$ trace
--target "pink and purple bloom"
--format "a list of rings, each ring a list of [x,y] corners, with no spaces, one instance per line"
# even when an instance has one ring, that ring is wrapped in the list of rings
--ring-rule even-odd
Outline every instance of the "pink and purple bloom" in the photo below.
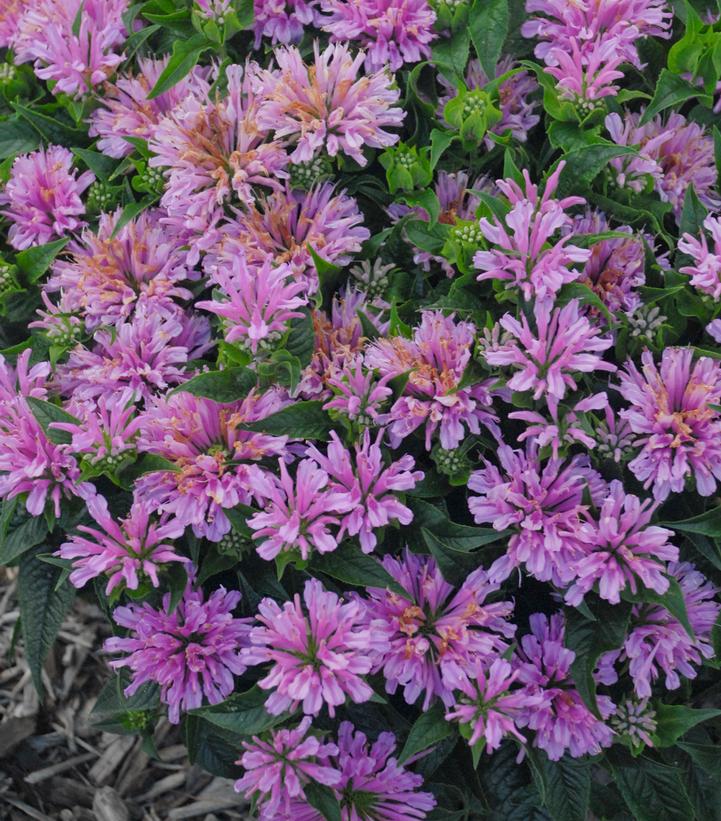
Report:
[[[266,598],[261,601],[256,618],[261,624],[250,630],[250,645],[243,650],[241,657],[246,666],[271,664],[268,674],[257,683],[260,688],[273,691],[265,702],[265,709],[274,716],[300,707],[306,715],[317,715],[325,705],[331,717],[335,715],[335,709],[349,700],[362,704],[372,698],[373,690],[362,678],[371,671],[372,655],[382,653],[387,646],[383,625],[366,618],[365,607],[358,598],[343,603],[336,594],[326,590],[316,578],[305,583],[303,595],[304,608],[298,593],[281,607],[274,599]]]
[[[581,541],[588,546],[586,555],[575,565],[574,572],[576,579],[566,595],[566,601],[576,607],[597,583],[600,597],[614,604],[620,603],[620,593],[627,588],[634,594],[638,592],[639,584],[662,595],[669,589],[669,581],[665,574],[666,562],[677,562],[679,554],[678,549],[668,541],[674,533],[666,528],[648,525],[657,506],[648,500],[642,501],[635,495],[625,493],[621,481],[613,480],[609,485],[597,519],[588,519],[581,527],[579,534]]]
[[[482,469],[472,473],[468,481],[468,488],[477,494],[469,499],[468,506],[477,524],[490,524],[498,531],[513,530],[506,553],[494,562],[489,571],[489,578],[495,582],[506,580],[514,568],[524,564],[530,574],[543,581],[549,581],[562,588],[575,577],[575,562],[584,555],[581,528],[582,519],[587,510],[584,499],[586,491],[594,503],[598,504],[605,494],[606,486],[600,475],[592,469],[586,456],[577,455],[567,462],[553,458],[543,464],[539,456],[537,444],[530,442],[525,452],[502,445],[497,449],[500,468],[488,461]]]
[[[304,282],[292,280],[292,270],[286,263],[274,268],[269,258],[261,266],[251,267],[243,255],[237,255],[229,266],[218,266],[212,276],[213,282],[219,286],[219,293],[215,293],[215,299],[196,302],[195,308],[212,312],[222,318],[225,340],[249,349],[254,354],[278,341],[287,329],[290,320],[302,317],[303,313],[297,310],[308,302],[302,295],[305,290]]]
[[[573,101],[580,115],[584,116],[603,106],[604,98],[617,95],[620,87],[614,83],[625,76],[618,68],[626,61],[615,38],[599,37],[594,41],[585,41],[581,43],[575,39],[571,40],[569,51],[565,46],[551,48],[546,56],[547,67],[545,71],[556,79],[560,98]]]
[[[242,424],[259,420],[279,410],[288,403],[283,391],[271,390],[261,395],[253,391],[243,400],[225,405],[184,392],[155,400],[139,418],[141,433],[137,450],[160,456],[174,464],[172,469],[147,472],[136,481],[136,492],[161,514],[168,514],[192,529],[196,535],[217,542],[232,528],[223,510],[242,504],[248,504],[258,497],[263,469],[253,462],[283,454],[287,438],[240,430]]]
[[[306,455],[315,461],[330,477],[329,490],[345,495],[351,508],[340,517],[341,528],[339,538],[346,534],[359,537],[361,548],[364,553],[371,553],[377,545],[376,530],[396,521],[403,525],[409,525],[413,518],[412,511],[397,498],[397,493],[414,488],[424,475],[422,471],[414,471],[415,461],[408,453],[385,467],[380,444],[384,431],[380,432],[373,443],[369,431],[365,430],[360,444],[355,446],[353,454],[344,447],[336,433],[332,432],[326,455],[321,454],[315,446],[309,447]]]
[[[81,525],[76,528],[79,532],[62,544],[55,555],[72,562],[73,568],[69,578],[74,587],[82,588],[90,580],[99,576],[107,576],[106,594],[110,595],[115,588],[122,586],[130,590],[137,590],[141,581],[147,577],[156,589],[160,584],[159,571],[167,562],[188,562],[189,560],[177,553],[171,541],[182,535],[184,528],[177,520],[169,522],[153,521],[149,505],[138,497],[127,515],[119,524],[110,513],[105,498],[98,494],[87,501],[88,511],[100,528]]]
[[[401,559],[385,556],[382,565],[405,591],[406,596],[389,589],[369,588],[367,602],[369,623],[377,625],[389,644],[383,651],[373,653],[373,672],[382,672],[386,680],[386,692],[393,694],[401,686],[406,703],[414,704],[423,693],[422,709],[426,711],[437,697],[448,707],[454,704],[454,690],[465,686],[476,665],[506,650],[516,628],[508,620],[514,608],[510,601],[485,602],[500,586],[490,582],[482,567],[471,573],[457,591],[444,580],[434,559],[413,554],[406,548]]]
[[[533,746],[545,751],[551,761],[558,761],[567,750],[572,757],[598,754],[602,749],[611,745],[614,734],[608,725],[594,716],[584,703],[574,685],[570,670],[577,654],[564,646],[565,628],[563,615],[559,613],[549,617],[539,612],[530,617],[531,633],[523,636],[520,647],[512,662],[520,683],[524,685],[527,693],[543,696],[543,702],[524,708],[516,720],[518,725],[535,731]],[[613,702],[606,696],[597,696],[598,711],[604,719],[608,719],[615,709]]]
[[[52,146],[19,156],[14,160],[9,179],[0,195],[0,205],[4,206],[0,213],[11,222],[7,240],[14,249],[23,250],[33,245],[42,245],[76,230],[83,224],[80,218],[86,211],[80,196],[95,178],[91,171],[87,171],[79,175],[72,168],[73,154],[63,146]]]
[[[703,226],[710,235],[713,241],[713,251],[709,247],[706,233],[701,230],[699,239],[686,232],[678,241],[678,250],[692,257],[693,264],[681,267],[679,272],[687,274],[691,277],[690,284],[701,292],[710,296],[716,301],[721,300],[721,220],[709,215],[704,221]]]
[[[721,403],[721,364],[708,357],[701,357],[694,363],[693,349],[676,347],[664,349],[659,369],[648,350],[641,355],[641,371],[630,360],[620,375],[619,392],[630,405],[619,413],[636,435],[636,446],[642,450],[629,464],[629,468],[646,489],[652,486],[655,499],[662,501],[671,493],[679,493],[684,489],[687,479],[693,479],[698,493],[703,496],[712,495],[721,476],[721,414],[712,406]]]
[[[395,73],[406,63],[416,63],[431,56],[430,44],[437,36],[434,27],[436,16],[427,0],[364,0],[363,4],[348,0],[321,0],[322,18],[322,29],[330,34],[332,43],[357,42],[360,48],[365,50],[365,67],[370,72],[382,70],[387,67]]]
[[[510,201],[511,209],[502,223],[495,216],[491,221],[484,217],[480,221],[480,228],[487,241],[499,248],[477,251],[474,257],[474,265],[483,272],[476,277],[480,281],[491,279],[505,281],[509,288],[518,287],[526,300],[534,298],[540,301],[554,298],[562,286],[579,278],[582,272],[573,265],[587,262],[591,255],[590,251],[570,244],[571,235],[568,229],[573,225],[573,220],[565,211],[572,206],[586,203],[582,197],[570,196],[559,200],[552,197],[558,186],[560,174],[566,164],[562,160],[546,182],[542,196],[538,196],[538,187],[531,182],[528,172],[524,169],[525,191],[513,179],[497,180],[497,186]],[[554,241],[553,236],[565,231],[564,235]]]
[[[520,392],[532,391],[535,401],[543,397],[552,411],[566,395],[566,391],[578,389],[574,373],[613,372],[617,369],[613,364],[603,361],[601,354],[613,345],[612,339],[601,335],[602,331],[581,312],[580,300],[574,299],[561,308],[553,308],[551,302],[539,300],[534,304],[535,332],[524,314],[519,320],[506,313],[499,323],[513,338],[483,353],[486,362],[492,366],[513,367],[516,371],[506,384],[509,389]]]
[[[19,26],[20,21],[27,8],[30,4],[30,0],[5,0],[0,11],[0,48],[11,48]]]
[[[275,818],[299,818],[298,814],[292,814],[293,804],[306,798],[304,788],[311,782],[333,787],[341,781],[341,772],[326,763],[328,757],[338,755],[338,747],[332,743],[323,743],[314,735],[306,735],[311,726],[311,718],[307,715],[294,729],[272,730],[269,742],[256,736],[249,742],[243,741],[245,751],[238,762],[246,771],[243,777],[235,782],[234,787],[237,792],[242,792],[247,800],[254,799],[260,806],[265,818],[269,821]]]
[[[486,380],[467,387],[459,386],[471,357],[471,350],[476,330],[472,322],[456,322],[453,316],[445,317],[441,312],[423,311],[420,326],[415,328],[412,340],[397,336],[376,340],[366,348],[365,363],[367,367],[378,369],[382,376],[395,377],[405,373],[409,374],[402,396],[393,404],[387,416],[389,440],[395,448],[418,427],[425,426],[425,448],[430,450],[433,436],[438,432],[441,445],[444,449],[454,449],[468,433],[479,434],[481,424],[495,434],[498,418],[492,410],[493,395],[491,387],[495,380]]]
[[[270,38],[272,44],[296,44],[300,42],[306,29],[311,26],[320,27],[321,15],[317,8],[318,0],[254,0],[254,19],[253,28],[255,36],[254,49],[260,48],[263,37]]]
[[[362,152],[363,147],[386,148],[398,141],[398,135],[385,131],[385,127],[398,127],[403,123],[404,113],[396,104],[401,94],[388,73],[381,70],[364,76],[359,72],[365,56],[362,52],[353,58],[346,43],[330,45],[322,53],[317,40],[314,44],[314,59],[311,65],[305,64],[299,51],[294,47],[276,49],[275,55],[279,68],[275,70],[259,70],[258,92],[262,97],[257,118],[258,127],[274,132],[276,138],[288,140],[294,147],[289,159],[295,163],[311,161],[322,149],[332,158],[341,152],[365,167],[367,161]]]
[[[160,686],[160,699],[168,708],[168,720],[175,725],[180,722],[180,713],[200,707],[205,699],[210,704],[219,703],[234,691],[234,676],[242,674],[246,668],[240,657],[241,649],[247,644],[250,620],[234,618],[232,614],[242,595],[219,586],[206,600],[201,589],[194,590],[190,580],[182,598],[171,613],[170,606],[171,593],[165,593],[161,609],[156,609],[146,602],[119,607],[114,610],[113,617],[117,624],[130,632],[126,637],[113,636],[105,641],[104,652],[122,655],[108,663],[115,669],[129,668],[132,680],[123,692],[130,697],[145,683],[154,682]]]
[[[380,426],[384,421],[382,406],[393,393],[387,383],[392,379],[390,375],[377,379],[373,373],[364,367],[363,355],[359,353],[346,361],[328,377],[327,386],[333,391],[333,397],[323,407],[328,410],[341,414],[360,427]]]

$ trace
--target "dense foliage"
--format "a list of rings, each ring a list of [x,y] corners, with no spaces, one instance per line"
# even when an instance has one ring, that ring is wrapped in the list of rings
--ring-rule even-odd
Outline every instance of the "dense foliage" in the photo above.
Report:
[[[24,652],[39,691],[44,661],[75,595],[98,599],[114,632],[104,645],[110,672],[93,717],[107,731],[142,734],[150,753],[158,720],[181,724],[192,761],[235,782],[261,819],[320,819],[632,819],[656,821],[720,817],[721,648],[721,252],[720,133],[721,21],[716,6],[658,0],[182,0],[3,0],[0,23],[0,563],[17,567]]]

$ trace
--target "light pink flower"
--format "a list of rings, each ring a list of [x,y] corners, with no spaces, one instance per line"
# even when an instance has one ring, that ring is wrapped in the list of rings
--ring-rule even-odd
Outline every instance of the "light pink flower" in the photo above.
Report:
[[[714,244],[712,252],[709,248],[706,234],[702,230],[698,239],[687,232],[678,241],[678,250],[693,257],[693,264],[679,268],[680,272],[687,274],[691,277],[690,284],[703,293],[707,294],[717,301],[721,298],[721,220],[712,216],[707,216],[702,225],[710,234]]]

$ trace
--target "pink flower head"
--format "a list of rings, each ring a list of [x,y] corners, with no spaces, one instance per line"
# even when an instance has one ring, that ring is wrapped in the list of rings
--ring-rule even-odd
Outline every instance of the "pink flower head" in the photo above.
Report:
[[[250,62],[245,69],[238,65],[230,65],[226,71],[228,86],[226,97],[206,102],[189,95],[165,117],[154,130],[149,146],[154,155],[148,163],[153,167],[164,168],[167,185],[160,204],[168,211],[168,222],[180,232],[185,230],[192,236],[195,254],[190,256],[193,264],[197,259],[198,249],[214,239],[214,232],[209,230],[223,217],[223,206],[234,201],[250,207],[254,199],[253,185],[280,190],[282,180],[286,178],[287,155],[278,142],[266,140],[267,132],[259,121],[259,103],[253,91],[257,66]]]
[[[596,427],[595,432],[597,453],[602,457],[609,458],[618,463],[624,461],[632,452],[635,438],[627,420],[620,418],[610,405],[606,405],[604,412],[604,420]]]
[[[601,657],[598,678],[605,684],[612,684],[618,679],[614,666],[618,662],[627,664],[638,698],[651,697],[653,683],[663,675],[666,689],[677,689],[681,685],[680,674],[690,679],[697,677],[695,667],[714,656],[711,632],[719,616],[721,605],[714,599],[719,590],[705,578],[692,564],[684,562],[667,566],[669,575],[678,580],[682,593],[693,636],[661,605],[641,604],[633,606],[630,630],[621,650],[608,653]]]
[[[386,679],[386,691],[394,694],[399,686],[403,688],[405,701],[411,705],[424,693],[422,709],[427,710],[435,698],[440,698],[447,708],[454,704],[453,691],[465,685],[478,662],[485,661],[507,649],[507,640],[514,635],[515,626],[507,621],[514,607],[509,601],[486,603],[486,598],[500,587],[489,581],[486,573],[481,567],[471,574],[457,591],[444,580],[434,560],[414,554],[406,549],[401,560],[386,556],[383,560],[383,566],[407,593],[403,596],[389,589],[368,588],[368,618],[373,625],[379,622],[388,642],[387,649],[373,654],[373,672],[381,671]]]
[[[307,162],[323,149],[333,158],[340,152],[349,156],[364,167],[368,163],[362,152],[363,147],[385,148],[397,142],[398,136],[383,129],[387,126],[398,127],[403,123],[404,112],[396,105],[401,92],[393,85],[391,76],[383,70],[364,76],[359,71],[364,59],[363,52],[353,58],[346,43],[331,44],[321,53],[317,40],[314,44],[314,58],[312,66],[305,65],[298,49],[294,47],[276,49],[275,55],[279,69],[259,71],[259,90],[263,98],[257,120],[259,127],[274,131],[276,138],[288,138],[295,146],[290,158],[293,163]]]
[[[365,618],[365,608],[359,600],[342,603],[336,594],[325,590],[317,579],[306,581],[303,596],[305,612],[298,594],[280,607],[274,599],[266,598],[260,602],[257,619],[263,625],[253,627],[250,633],[250,646],[244,649],[241,660],[248,666],[271,663],[271,668],[258,685],[263,689],[273,691],[265,703],[266,710],[274,716],[289,710],[295,711],[300,704],[305,715],[317,715],[325,704],[331,717],[335,715],[335,708],[343,704],[347,698],[356,703],[367,702],[373,694],[373,689],[361,678],[371,670],[371,651],[382,652],[386,646],[384,634],[380,626]]]
[[[141,578],[147,577],[155,588],[159,586],[158,570],[164,564],[171,561],[188,562],[185,557],[178,555],[170,541],[182,535],[184,527],[176,521],[168,523],[152,521],[149,504],[137,497],[128,515],[118,524],[110,513],[105,499],[98,494],[87,501],[88,512],[102,529],[81,525],[77,528],[79,532],[61,545],[56,555],[73,563],[70,581],[76,587],[81,588],[90,580],[102,575],[108,576],[106,591],[108,595],[117,587],[123,585],[128,589],[137,591]]]
[[[721,365],[709,357],[701,357],[694,364],[692,348],[665,348],[659,369],[648,351],[643,352],[641,372],[631,360],[620,374],[619,392],[631,405],[619,413],[636,435],[636,444],[641,447],[640,453],[628,466],[645,488],[653,487],[654,497],[662,502],[672,492],[677,493],[683,490],[687,477],[695,480],[697,493],[710,497],[721,477],[721,414],[711,406],[721,402]]]
[[[109,156],[119,159],[128,155],[133,151],[133,145],[124,138],[129,137],[147,140],[151,138],[160,120],[190,95],[199,99],[206,98],[209,90],[207,69],[196,68],[168,90],[148,101],[148,96],[168,62],[168,56],[157,58],[138,58],[139,73],[135,74],[124,74],[117,77],[114,83],[108,83],[98,101],[100,106],[90,114],[89,136],[100,138],[97,143],[98,149]]]
[[[162,211],[150,208],[127,223],[113,236],[122,212],[102,214],[96,231],[86,229],[79,240],[72,242],[69,247],[70,257],[55,262],[52,275],[46,287],[48,291],[61,291],[64,309],[81,314],[88,329],[92,330],[102,325],[117,325],[128,319],[141,306],[158,314],[178,314],[174,300],[185,300],[191,298],[191,292],[179,284],[188,276],[185,252],[180,248],[177,238],[168,235],[167,228],[161,224]]]
[[[271,345],[279,339],[287,329],[289,321],[304,315],[296,309],[306,304],[307,300],[302,295],[306,289],[303,282],[293,281],[290,266],[283,264],[275,268],[269,258],[259,267],[251,267],[243,255],[237,255],[229,267],[218,267],[211,278],[219,286],[221,299],[201,301],[195,304],[196,309],[208,310],[224,319],[224,335],[227,342],[236,343],[256,354],[259,348]]]
[[[445,715],[447,721],[457,720],[460,725],[468,728],[468,744],[472,747],[481,741],[488,752],[492,752],[499,747],[504,737],[512,735],[524,744],[526,739],[519,731],[517,725],[524,711],[536,708],[544,704],[546,697],[540,694],[529,694],[525,689],[511,689],[520,672],[513,671],[510,662],[497,657],[487,668],[479,664],[469,671],[471,675],[462,682],[458,700]]]
[[[215,590],[206,601],[202,589],[194,590],[190,580],[178,606],[170,612],[170,592],[164,595],[161,609],[155,609],[146,602],[119,607],[112,613],[115,622],[130,632],[127,637],[113,636],[105,641],[104,652],[125,655],[109,662],[114,669],[128,667],[131,673],[131,683],[123,692],[130,697],[147,681],[160,685],[160,699],[168,708],[168,718],[171,723],[180,723],[180,712],[199,708],[205,699],[211,704],[219,703],[234,691],[234,676],[242,674],[246,668],[240,658],[241,648],[247,645],[250,619],[236,619],[231,615],[241,599],[240,592],[229,592],[222,586]]]
[[[205,270],[212,276],[215,269],[230,263],[240,254],[244,254],[251,265],[262,265],[268,258],[276,265],[287,265],[295,278],[302,281],[310,294],[318,289],[318,276],[310,248],[326,261],[341,266],[347,265],[371,234],[363,225],[363,217],[358,208],[356,200],[342,191],[337,192],[333,184],[325,182],[309,192],[294,191],[289,186],[268,196],[257,196],[254,204],[220,227],[217,243],[210,249],[204,261]]]
[[[471,351],[476,329],[471,322],[456,322],[453,316],[445,317],[441,312],[424,311],[411,340],[399,336],[376,340],[366,349],[365,366],[378,369],[382,376],[394,377],[405,373],[409,375],[403,394],[392,406],[388,415],[390,423],[388,430],[391,445],[395,447],[418,427],[425,426],[425,447],[430,450],[433,436],[438,429],[441,446],[445,449],[454,449],[468,433],[479,434],[481,423],[495,433],[498,420],[492,409],[491,379],[468,387],[458,388],[471,357]]]
[[[52,369],[49,362],[39,362],[31,366],[30,361],[32,350],[27,348],[18,355],[15,368],[9,365],[2,354],[0,354],[0,409],[11,409],[21,403],[21,398],[30,396],[43,400],[47,399],[47,380]]]
[[[591,469],[587,456],[575,456],[567,463],[554,458],[542,465],[536,443],[529,443],[525,453],[502,444],[497,451],[501,469],[486,460],[484,468],[471,474],[467,487],[479,495],[470,498],[468,504],[476,523],[492,525],[498,531],[513,529],[506,554],[494,562],[489,571],[489,578],[499,582],[507,578],[515,567],[525,564],[527,571],[542,581],[551,581],[560,588],[573,579],[575,561],[583,555],[581,539],[581,518],[587,509],[583,502],[584,493],[587,489],[594,503],[599,502],[605,492],[605,484],[598,473]]]
[[[377,545],[376,530],[387,525],[393,520],[407,526],[413,519],[412,511],[399,501],[396,494],[400,491],[411,490],[424,476],[423,471],[412,471],[415,464],[413,457],[407,454],[388,466],[384,466],[380,443],[384,431],[379,432],[375,442],[371,442],[369,430],[365,430],[360,445],[355,446],[353,455],[343,446],[336,433],[332,432],[326,455],[321,454],[313,445],[306,452],[330,478],[329,489],[345,496],[350,509],[341,516],[339,540],[346,534],[359,537],[361,548],[364,553],[371,553]]]
[[[537,125],[540,119],[536,111],[539,104],[532,96],[538,89],[538,83],[529,72],[522,71],[502,81],[498,88],[498,103],[502,118],[489,129],[493,134],[502,135],[509,131],[514,139],[525,143],[529,131]],[[483,90],[491,80],[486,74],[477,58],[473,58],[468,63],[463,83],[469,91],[478,89]],[[437,79],[445,91],[439,99],[439,116],[442,116],[446,103],[458,94],[456,87],[440,73]],[[496,67],[496,78],[516,68],[513,58],[507,55],[499,60]],[[494,144],[490,138],[486,138],[486,145],[490,150]]]
[[[253,538],[261,541],[257,551],[262,558],[272,561],[279,553],[298,549],[303,560],[307,560],[313,551],[323,553],[335,550],[341,539],[340,534],[329,529],[341,526],[338,514],[347,511],[353,506],[345,494],[329,488],[329,475],[312,460],[302,460],[298,465],[295,480],[290,476],[283,460],[279,460],[280,479],[268,474],[259,487],[260,494],[267,500],[263,511],[248,519],[248,524],[255,532]]]
[[[551,760],[558,761],[567,750],[572,757],[598,754],[602,749],[611,745],[614,733],[605,723],[594,716],[586,706],[573,684],[570,668],[577,654],[564,646],[565,625],[563,615],[559,613],[549,617],[539,612],[530,617],[531,633],[524,636],[514,661],[519,683],[525,685],[527,693],[544,697],[544,702],[524,709],[517,721],[518,725],[536,731],[533,746],[544,750]],[[599,712],[607,719],[614,711],[614,705],[607,696],[597,696]]]
[[[235,791],[244,793],[246,799],[255,799],[261,807],[265,818],[298,818],[291,811],[293,803],[305,799],[304,787],[313,782],[333,787],[340,782],[341,774],[337,769],[321,762],[338,753],[338,747],[333,743],[324,744],[314,735],[306,736],[311,724],[311,718],[307,716],[293,729],[272,730],[270,740],[266,741],[254,735],[251,742],[242,742],[245,751],[238,762],[246,771],[244,776],[235,782]]]
[[[357,354],[345,362],[330,375],[327,381],[328,386],[333,392],[333,398],[324,405],[324,409],[341,413],[362,427],[382,424],[383,419],[380,406],[392,395],[392,390],[387,385],[391,378],[390,374],[377,380],[372,371],[365,369],[362,354]]]
[[[614,372],[617,367],[602,360],[601,356],[613,343],[611,338],[601,336],[601,330],[593,325],[581,312],[579,300],[574,299],[561,308],[552,309],[552,303],[540,300],[535,303],[534,310],[536,330],[532,329],[526,316],[522,314],[520,322],[510,314],[505,314],[499,324],[514,338],[483,355],[490,365],[515,367],[516,373],[507,381],[507,387],[514,391],[533,391],[533,398],[537,400],[544,396],[551,410],[565,397],[567,389],[576,390],[577,384],[572,373]]]
[[[217,542],[232,528],[223,510],[250,503],[259,497],[263,470],[252,462],[283,454],[287,438],[240,430],[241,425],[262,419],[286,406],[287,398],[279,391],[271,390],[261,395],[253,391],[243,400],[225,405],[184,392],[157,399],[139,418],[141,434],[138,444],[139,451],[151,453],[173,462],[174,469],[152,471],[141,476],[136,482],[136,493],[151,503],[153,509],[177,518],[184,526],[192,526],[195,535]]]
[[[9,180],[0,196],[0,204],[6,206],[0,213],[11,222],[7,240],[14,249],[23,250],[33,245],[41,245],[76,230],[83,224],[79,218],[86,212],[80,196],[96,177],[88,171],[79,175],[72,169],[73,155],[68,149],[60,146],[50,146],[32,153],[19,156],[14,160]]]
[[[322,29],[331,35],[331,43],[354,41],[366,51],[365,66],[368,71],[378,71],[387,67],[394,72],[402,68],[405,63],[416,63],[431,56],[429,45],[437,36],[433,28],[436,16],[427,0],[366,0],[361,4],[347,0],[321,0],[321,8],[326,16],[322,17]]]
[[[127,34],[122,19],[128,5],[127,0],[32,0],[20,21],[13,43],[18,63],[35,61],[35,73],[40,79],[54,82],[53,93],[64,93],[79,97],[86,94],[109,77],[125,57],[115,52],[124,42]]]
[[[0,48],[11,48],[19,26],[20,20],[30,4],[30,0],[4,0],[3,6],[0,9]]]
[[[77,399],[93,399],[108,391],[130,388],[136,399],[147,400],[156,393],[180,384],[189,377],[184,368],[187,362],[199,356],[210,347],[210,330],[208,321],[199,315],[188,317],[178,309],[171,317],[150,306],[139,308],[131,320],[119,324],[111,330],[97,331],[92,349],[79,345],[71,351],[68,362],[57,367],[57,383],[62,395],[72,395]]]
[[[532,184],[528,172],[524,168],[525,191],[512,179],[498,180],[497,185],[510,201],[511,209],[502,224],[495,216],[492,221],[482,217],[479,224],[484,237],[499,249],[477,251],[474,257],[474,265],[481,270],[477,280],[496,279],[508,282],[508,287],[519,287],[526,300],[533,298],[540,300],[554,297],[563,285],[579,278],[580,271],[572,267],[574,263],[587,262],[592,252],[569,244],[570,236],[568,232],[556,241],[552,241],[553,236],[572,225],[572,218],[564,211],[570,206],[586,203],[583,198],[575,196],[558,199],[553,198],[565,162],[561,161],[546,182],[543,195],[539,198],[537,185]]]
[[[556,79],[560,97],[574,102],[581,115],[592,113],[605,97],[618,95],[619,86],[614,83],[625,76],[618,69],[626,60],[616,39],[598,36],[595,41],[585,41],[581,44],[574,38],[570,43],[570,50],[565,46],[551,48],[545,57],[549,65],[544,70]]]
[[[620,592],[628,587],[633,594],[638,591],[638,580],[645,587],[662,594],[668,590],[669,582],[664,574],[666,561],[678,561],[678,549],[668,541],[673,531],[649,524],[657,505],[647,501],[642,502],[634,495],[625,493],[622,482],[614,479],[610,484],[599,514],[598,522],[588,521],[583,525],[581,538],[590,549],[575,567],[576,580],[566,595],[567,602],[577,606],[598,581],[599,596],[614,604],[620,603]]]
[[[270,38],[273,45],[280,43],[285,45],[300,43],[305,30],[312,26],[318,28],[322,19],[317,8],[318,0],[254,0],[254,19],[253,28],[255,36],[254,49],[260,48],[263,37]]]
[[[712,252],[709,248],[706,234],[701,230],[699,239],[686,232],[678,242],[678,250],[692,257],[693,264],[679,268],[680,272],[687,274],[691,277],[690,284],[701,292],[709,295],[716,301],[721,300],[721,220],[709,215],[704,221],[703,226],[710,234],[714,244]]]

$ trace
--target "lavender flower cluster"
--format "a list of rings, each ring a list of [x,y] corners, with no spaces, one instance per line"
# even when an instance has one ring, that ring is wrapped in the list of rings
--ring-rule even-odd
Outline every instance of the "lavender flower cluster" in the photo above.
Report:
[[[61,594],[97,598],[115,633],[103,643],[116,690],[115,723],[150,737],[160,719],[184,725],[193,760],[228,777],[261,819],[372,821],[467,818],[706,818],[719,765],[718,654],[721,650],[721,134],[715,124],[721,78],[718,14],[656,0],[527,0],[524,11],[503,0],[149,0],[5,0],[0,11],[0,563],[17,565],[25,601],[52,610]],[[39,672],[49,643],[33,641],[35,619],[23,625],[30,667]]]

